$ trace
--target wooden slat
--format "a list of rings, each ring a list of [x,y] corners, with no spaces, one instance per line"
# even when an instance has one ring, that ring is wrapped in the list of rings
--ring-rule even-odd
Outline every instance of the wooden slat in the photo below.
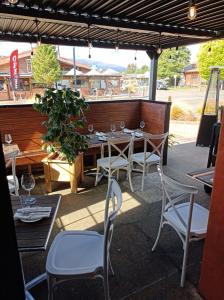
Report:
[[[111,123],[115,123],[117,130],[120,130],[120,121],[124,121],[127,128],[134,129],[139,128],[139,124],[141,120],[144,120],[146,124],[144,131],[154,133],[162,133],[167,130],[168,126],[167,116],[167,112],[169,112],[169,104],[160,102],[136,100],[126,100],[122,101],[89,102],[89,109],[85,114],[87,119],[87,123],[93,123],[94,127],[94,130],[103,131],[110,131],[110,127]],[[21,151],[25,151],[29,153],[31,151],[40,151],[42,144],[42,135],[47,131],[41,123],[48,118],[33,110],[32,105],[16,105],[14,106],[0,106],[0,129],[2,134],[10,132],[14,143],[17,143]],[[35,164],[39,162],[45,157],[45,153],[37,153],[36,158],[34,155],[30,156],[28,154],[24,157],[17,158],[17,165],[28,164]],[[91,154],[99,153],[97,147],[95,150],[90,149],[88,153]],[[79,132],[83,133],[88,133],[87,126]]]

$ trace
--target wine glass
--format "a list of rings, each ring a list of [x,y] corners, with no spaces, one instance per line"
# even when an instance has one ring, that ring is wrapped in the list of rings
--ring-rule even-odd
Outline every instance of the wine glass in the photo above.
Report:
[[[8,145],[12,142],[12,138],[11,134],[5,134],[5,141]]]
[[[34,176],[30,173],[23,173],[21,179],[21,184],[22,188],[26,191],[28,191],[27,204],[32,204],[36,202],[36,199],[33,197],[31,197],[31,191],[35,186],[35,181]]]
[[[141,120],[140,125],[141,130],[143,130],[144,126],[145,128],[145,123],[146,122],[142,121]]]
[[[124,130],[125,126],[125,122],[123,121],[120,122],[120,127],[122,131]]]
[[[88,124],[88,130],[90,133],[91,134],[92,134],[94,129],[93,124]]]
[[[116,130],[116,126],[113,122],[110,127],[112,134],[113,136],[113,134]]]

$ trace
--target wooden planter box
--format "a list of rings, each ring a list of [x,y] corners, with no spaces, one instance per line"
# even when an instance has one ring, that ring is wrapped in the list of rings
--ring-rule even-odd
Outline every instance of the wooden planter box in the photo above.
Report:
[[[57,159],[57,154],[52,155],[52,154],[42,160],[44,167],[46,189],[48,193],[52,192],[52,187],[51,182],[53,181],[64,182],[70,182],[71,190],[71,192],[77,193],[78,184],[83,181],[84,176],[83,163],[83,153],[80,153],[76,158],[74,162],[71,165],[66,161],[61,160]]]

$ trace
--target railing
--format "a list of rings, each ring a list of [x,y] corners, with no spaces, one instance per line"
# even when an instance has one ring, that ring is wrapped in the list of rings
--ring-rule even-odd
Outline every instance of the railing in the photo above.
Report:
[[[120,100],[110,101],[90,101],[89,104],[90,108],[86,113],[87,123],[94,123],[94,130],[109,131],[111,123],[115,123],[118,129],[121,120],[125,122],[127,128],[133,129],[138,128],[141,120],[145,120],[145,126],[144,131],[152,133],[162,133],[168,131],[169,127],[170,103],[166,102],[142,100]],[[10,105],[0,106],[0,126],[1,134],[11,133],[14,142],[17,143],[21,151],[31,152],[40,150],[42,145],[41,138],[45,131],[45,129],[42,123],[46,118],[33,109],[32,105],[27,104],[25,105]],[[88,134],[87,125],[83,132]],[[166,146],[164,159],[166,160],[167,147]],[[22,164],[26,164],[26,158],[23,158]],[[33,159],[35,164],[38,160]],[[28,163],[33,163],[30,160]]]

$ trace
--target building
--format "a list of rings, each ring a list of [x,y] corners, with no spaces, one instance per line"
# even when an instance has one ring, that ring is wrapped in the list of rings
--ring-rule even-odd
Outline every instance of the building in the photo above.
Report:
[[[185,67],[184,67],[183,71],[185,83],[185,86],[193,87],[197,87],[202,86],[200,85],[207,83],[205,82],[207,81],[202,78],[201,77],[198,70],[197,65],[196,63],[192,63],[194,64],[190,64]]]
[[[35,83],[32,77],[31,50],[19,53],[19,70],[20,82],[21,90],[17,92],[17,97],[24,99],[32,98],[37,92],[43,91],[44,86],[40,84]],[[0,58],[0,100],[6,100],[13,99],[13,92],[10,85],[10,56],[5,56]],[[67,72],[73,68],[73,60],[61,57],[58,58],[61,67],[63,76],[62,80],[63,82],[64,76]],[[83,74],[88,73],[91,69],[89,66],[76,62],[76,69]]]

